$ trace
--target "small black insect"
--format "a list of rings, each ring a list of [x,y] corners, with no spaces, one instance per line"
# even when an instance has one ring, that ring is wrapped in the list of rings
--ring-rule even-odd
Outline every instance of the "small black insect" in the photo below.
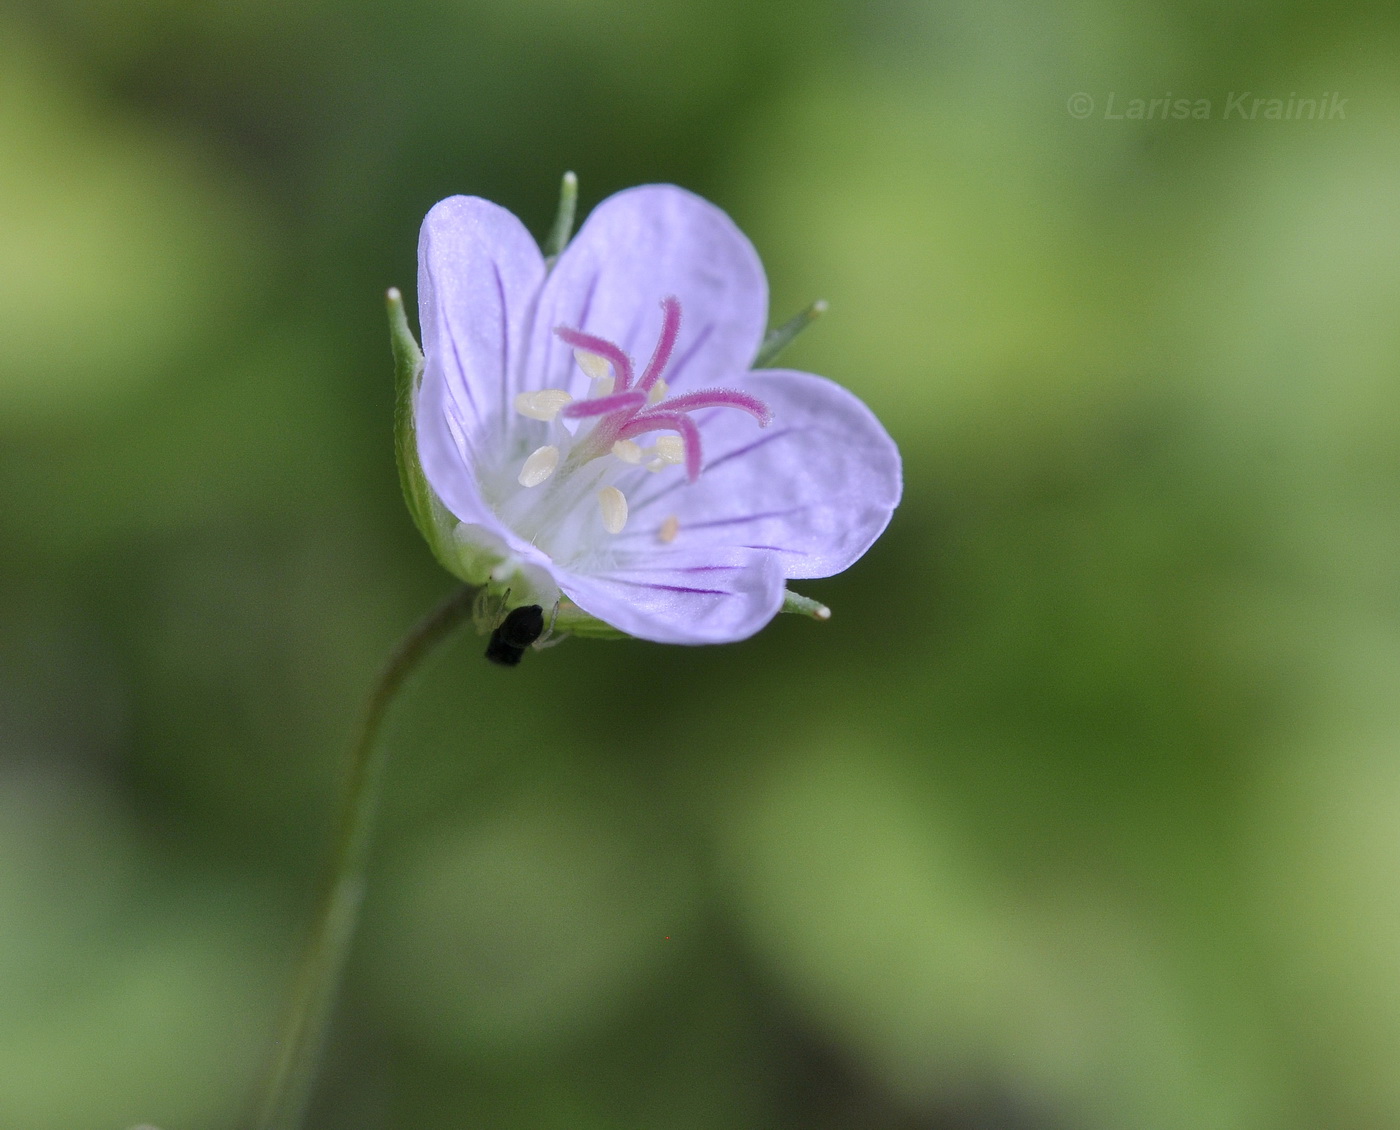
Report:
[[[516,608],[509,612],[499,626],[492,632],[485,653],[487,659],[500,665],[515,666],[519,664],[527,648],[538,640],[544,631],[543,607],[536,605],[524,605]]]

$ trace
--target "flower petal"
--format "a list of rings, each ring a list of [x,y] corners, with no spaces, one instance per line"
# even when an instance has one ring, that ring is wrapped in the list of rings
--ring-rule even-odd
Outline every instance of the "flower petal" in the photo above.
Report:
[[[483,499],[473,466],[474,439],[472,429],[476,422],[462,413],[457,400],[451,393],[441,366],[428,365],[415,401],[415,423],[419,460],[428,483],[450,513],[462,523],[477,524],[505,534],[503,527]]]
[[[705,547],[701,553],[667,553],[660,559],[651,554],[637,554],[633,560],[598,576],[555,571],[560,587],[582,610],[633,636],[655,642],[678,644],[709,644],[731,642],[750,637],[768,623],[781,608],[784,588],[782,570],[772,554],[742,549]]]
[[[844,570],[864,553],[885,528],[901,494],[901,462],[895,443],[869,409],[854,394],[823,378],[785,369],[749,373],[742,386],[773,409],[773,423],[765,430],[741,413],[719,408],[696,413],[704,444],[705,464],[698,482],[691,484],[671,474],[625,489],[631,505],[631,518],[618,548],[639,552],[648,543],[657,546],[657,532],[670,515],[678,519],[673,543],[677,550],[696,551],[706,547],[736,547],[773,553],[787,578],[825,577]]]
[[[419,300],[425,369],[415,408],[420,459],[429,484],[459,520],[499,526],[481,499],[474,466],[477,450],[487,443],[500,443],[511,423],[527,329],[544,275],[544,262],[537,245],[518,219],[505,209],[476,197],[454,196],[436,204],[423,222],[419,251]]]
[[[722,210],[686,190],[670,185],[646,185],[620,192],[599,203],[554,267],[545,285],[530,341],[529,379],[531,386],[567,388],[579,398],[587,393],[587,382],[574,363],[571,350],[552,334],[557,325],[579,330],[619,344],[641,372],[660,336],[664,320],[662,300],[678,298],[682,312],[680,333],[664,376],[671,388],[730,382],[749,368],[765,333],[768,301],[766,277],[753,246]]]

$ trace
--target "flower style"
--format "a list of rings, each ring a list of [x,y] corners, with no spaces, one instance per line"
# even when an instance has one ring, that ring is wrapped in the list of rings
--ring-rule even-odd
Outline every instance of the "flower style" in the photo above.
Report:
[[[480,198],[457,196],[440,202],[427,214],[420,240],[419,296],[425,367],[412,407],[420,463],[427,483],[453,520],[463,577],[511,587],[511,603],[553,604],[561,592],[584,612],[634,637],[690,645],[750,637],[781,609],[787,580],[836,574],[858,559],[886,527],[901,491],[898,449],[872,413],[852,394],[819,376],[783,369],[749,371],[767,324],[767,283],[756,252],[728,216],[711,204],[675,186],[651,185],[620,192],[601,203],[551,267],[518,218]]]

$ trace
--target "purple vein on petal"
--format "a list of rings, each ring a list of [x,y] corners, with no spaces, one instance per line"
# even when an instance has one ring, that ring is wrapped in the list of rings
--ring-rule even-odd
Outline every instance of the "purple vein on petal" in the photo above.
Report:
[[[793,428],[789,427],[766,433],[750,443],[711,461],[704,469],[707,474],[731,459],[737,458],[755,449],[780,438],[791,432]],[[685,480],[677,478],[649,497],[635,501],[632,505],[633,513],[640,512],[674,491],[690,484]]]
[[[698,588],[637,581],[632,581],[617,577],[612,577],[610,582],[638,588],[693,594],[723,595],[728,596],[735,594],[730,591]]]
[[[714,328],[714,323],[707,323],[699,332],[692,343],[685,349],[670,367],[670,373],[667,383],[673,386],[677,385],[686,366],[701,348],[711,335]]]
[[[444,413],[450,434],[462,459],[469,465],[476,464],[476,449],[474,440],[461,417],[461,407],[450,396],[444,406]]]
[[[639,304],[633,311],[628,329],[619,341],[623,346],[624,350],[630,355],[636,352],[638,343],[637,339],[642,327],[645,309]]]
[[[663,564],[651,567],[631,567],[626,572],[630,574],[663,573],[673,574],[678,573],[687,573],[734,572],[746,567],[741,565],[707,565],[683,567],[667,566]]]
[[[696,522],[686,522],[681,528],[686,531],[692,531],[730,526],[741,526],[771,518],[781,518],[808,509],[804,505],[780,510],[768,511],[750,515]],[[646,541],[649,545],[656,536],[653,530],[639,527],[619,536],[619,541]],[[804,556],[809,555],[805,552],[781,546],[759,545],[740,545],[737,547],[759,550],[766,550]]]
[[[600,277],[601,271],[595,271],[588,283],[576,324],[578,329],[585,330]]]
[[[741,457],[754,450],[778,439],[794,431],[790,426],[760,436],[750,443],[714,459],[709,465],[707,469],[711,471],[734,459]]]
[[[556,351],[561,345],[561,341],[553,332],[546,330],[545,356],[539,370],[545,374],[544,385],[552,387],[567,387],[571,379],[572,361],[567,344],[563,346],[562,365],[556,363],[556,357],[560,356]],[[602,272],[596,269],[584,287],[584,297],[574,325],[579,331],[585,331]],[[537,326],[540,315],[538,308],[535,317]],[[555,304],[555,309],[564,304],[560,301]],[[531,339],[536,335],[532,328]]]
[[[447,336],[456,365],[459,378],[457,381],[446,381],[449,393],[455,393],[457,386],[464,390],[473,412],[481,420],[481,413],[477,405],[467,372],[462,362],[458,345],[452,325],[444,317],[440,305],[439,322]]]
[[[688,522],[685,528],[690,529],[712,528],[733,525],[738,525],[770,518],[784,517],[805,510],[807,506],[796,506],[778,510],[768,511],[755,514],[696,522]]]

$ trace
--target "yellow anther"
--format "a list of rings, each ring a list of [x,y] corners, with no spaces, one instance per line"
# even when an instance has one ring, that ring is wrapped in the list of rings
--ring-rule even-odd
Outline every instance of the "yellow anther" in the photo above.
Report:
[[[546,445],[537,449],[525,460],[518,477],[518,481],[522,487],[530,488],[541,484],[551,476],[557,467],[560,456],[559,448],[552,445]]]
[[[685,446],[681,436],[669,435],[658,437],[655,447],[656,456],[666,464],[679,464],[685,461]]]
[[[611,534],[620,533],[625,526],[628,518],[628,503],[621,491],[611,485],[598,490],[597,497],[604,529]]]
[[[664,544],[669,544],[674,542],[679,532],[679,521],[677,515],[670,515],[662,523],[657,533],[658,540]]]
[[[580,368],[590,379],[599,380],[609,377],[611,372],[610,362],[603,356],[586,350],[575,348],[573,352],[576,361]]]
[[[620,440],[613,443],[612,453],[624,462],[631,464],[640,464],[642,456],[642,448],[632,440]]]
[[[658,378],[648,392],[647,397],[647,405],[654,405],[665,399],[669,393],[669,388],[664,378]]]
[[[550,421],[556,418],[561,409],[572,402],[572,397],[567,391],[560,389],[546,389],[538,391],[520,393],[515,397],[514,405],[516,412],[529,418],[544,421]]]

